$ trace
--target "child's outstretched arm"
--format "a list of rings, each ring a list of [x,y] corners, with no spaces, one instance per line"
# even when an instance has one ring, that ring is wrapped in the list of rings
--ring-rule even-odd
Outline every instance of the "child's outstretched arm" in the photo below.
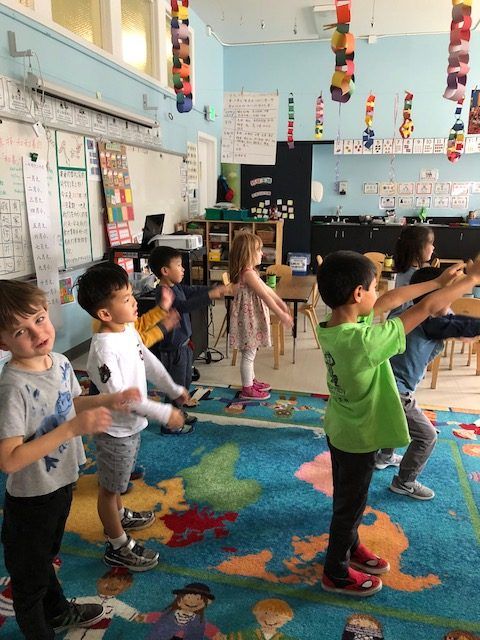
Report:
[[[64,422],[57,427],[37,438],[32,439],[26,442],[23,436],[15,436],[0,440],[0,470],[8,474],[17,472],[47,455],[64,443],[77,436],[104,432],[112,425],[112,418],[109,410],[104,407],[83,411],[70,420]],[[23,407],[23,403],[19,394],[19,408]]]
[[[129,403],[141,400],[141,394],[139,389],[133,387],[123,391],[108,393],[104,393],[92,395],[82,395],[74,398],[73,403],[77,414],[83,411],[93,409],[102,406],[114,411],[122,411],[129,412]]]
[[[291,327],[293,323],[293,320],[289,313],[284,310],[277,302],[275,298],[271,294],[271,290],[261,279],[256,272],[250,270],[245,272],[244,277],[244,281],[265,303],[268,307],[280,320],[286,327]]]
[[[403,323],[406,335],[410,332],[427,318],[439,312],[456,299],[461,297],[465,294],[471,292],[474,287],[480,284],[480,260],[471,266],[468,270],[467,275],[456,279],[453,283],[423,298],[419,303],[408,309],[399,316]]]
[[[458,263],[448,268],[436,279],[421,283],[396,288],[387,292],[378,298],[374,306],[374,312],[376,316],[390,311],[400,306],[405,303],[443,287],[445,287],[452,283],[457,277],[463,273],[464,263]]]

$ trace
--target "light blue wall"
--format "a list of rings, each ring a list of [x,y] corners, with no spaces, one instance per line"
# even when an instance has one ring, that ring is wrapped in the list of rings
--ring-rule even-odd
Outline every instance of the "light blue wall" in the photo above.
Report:
[[[349,102],[341,107],[341,138],[360,138],[365,126],[364,122],[366,98],[371,91],[377,96],[373,127],[378,138],[393,137],[394,94],[399,93],[402,107],[404,90],[414,92],[413,117],[416,137],[447,137],[453,118],[455,104],[442,98],[446,82],[449,36],[441,35],[380,38],[371,46],[364,40],[357,40],[355,50],[356,90]],[[335,62],[328,40],[313,43],[255,46],[229,47],[225,48],[225,91],[273,91],[279,90],[280,104],[278,139],[286,141],[288,92],[293,92],[295,97],[295,137],[299,140],[314,140],[315,99],[322,90],[325,103],[325,140],[337,137],[339,104],[331,101],[329,88]],[[474,31],[470,43],[470,72],[467,93],[480,81],[480,32]]]
[[[194,105],[202,112],[192,111],[187,114],[179,114],[176,109],[175,100],[158,91],[154,84],[76,43],[10,9],[0,5],[0,74],[19,79],[23,79],[23,59],[10,57],[8,50],[7,29],[16,32],[17,49],[31,48],[38,54],[44,79],[93,98],[99,90],[104,102],[153,118],[153,112],[144,112],[142,94],[147,93],[149,105],[159,106],[158,117],[163,133],[163,145],[165,149],[186,152],[186,141],[196,141],[199,129],[220,139],[221,129],[220,118],[214,123],[207,122],[203,117],[203,109],[206,104],[214,104],[219,110],[223,100],[223,49],[214,38],[207,38],[205,24],[200,21],[194,12],[190,10],[191,22],[195,36],[195,56],[193,60],[195,81]],[[172,121],[167,117],[170,111],[173,115]]]
[[[357,40],[355,52],[356,90],[349,102],[341,107],[330,99],[329,85],[334,67],[334,57],[328,41],[282,45],[231,47],[225,49],[225,91],[279,91],[280,103],[278,140],[286,140],[288,94],[293,91],[295,99],[295,139],[305,141],[314,139],[314,113],[316,96],[322,91],[325,103],[324,140],[335,139],[339,130],[341,139],[360,138],[364,129],[365,101],[371,91],[376,95],[373,129],[378,138],[392,138],[394,131],[394,111],[395,95],[400,94],[397,128],[401,125],[404,89],[414,93],[412,116],[415,124],[414,137],[447,137],[454,120],[455,104],[442,98],[445,86],[449,36],[443,35],[379,38],[376,44],[370,45],[364,40]],[[362,186],[365,181],[389,181],[389,156],[333,156],[332,145],[316,145],[313,152],[313,178],[324,184],[324,200],[318,204],[312,203],[311,215],[335,213],[337,204],[342,204],[344,214],[378,213],[378,197],[362,195]],[[397,181],[417,181],[420,168],[439,168],[441,181],[480,181],[480,154],[465,156],[456,164],[451,164],[444,155],[398,156],[395,164]],[[480,33],[473,32],[470,47],[470,70],[467,96],[480,79]],[[335,161],[340,160],[340,178],[349,181],[348,195],[343,197],[335,193]],[[463,215],[463,210],[430,210],[429,215]],[[480,207],[480,196],[471,196],[469,209]],[[398,210],[398,215],[413,215],[414,211]],[[465,126],[468,122],[468,108],[464,105]]]
[[[16,32],[17,49],[33,49],[39,57],[44,79],[93,98],[97,90],[101,91],[103,101],[148,117],[153,117],[151,112],[143,111],[143,94],[147,92],[149,105],[159,105],[158,117],[163,133],[163,148],[174,151],[186,152],[186,141],[196,141],[199,130],[221,139],[221,119],[212,124],[204,120],[203,114],[193,110],[187,114],[178,114],[174,99],[164,97],[154,84],[137,76],[133,73],[72,41],[10,9],[0,5],[0,74],[17,79],[23,79],[23,59],[10,57],[8,50],[7,29]],[[207,38],[205,24],[190,10],[191,23],[195,36],[195,56],[193,60],[195,77],[194,96],[196,107],[203,112],[204,105],[213,104],[220,110],[223,100],[223,48],[214,38]],[[57,329],[57,338],[55,348],[59,351],[65,351],[91,337],[91,318],[76,304],[62,306],[62,323]],[[168,119],[168,112],[173,113],[173,120]],[[81,272],[71,274],[75,279]]]

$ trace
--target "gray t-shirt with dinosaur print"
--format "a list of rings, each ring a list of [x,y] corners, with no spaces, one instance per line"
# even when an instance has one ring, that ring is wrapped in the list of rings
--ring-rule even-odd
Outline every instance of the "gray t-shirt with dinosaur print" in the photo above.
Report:
[[[39,372],[24,370],[9,364],[5,365],[0,375],[0,440],[20,436],[27,442],[48,433],[64,422],[75,417],[73,398],[81,394],[81,389],[69,360],[61,354],[51,353],[52,365],[48,370]],[[18,497],[30,497],[48,494],[78,480],[78,466],[85,463],[85,456],[81,437],[76,437],[62,444],[43,457],[17,472],[8,475],[6,487],[9,494]]]

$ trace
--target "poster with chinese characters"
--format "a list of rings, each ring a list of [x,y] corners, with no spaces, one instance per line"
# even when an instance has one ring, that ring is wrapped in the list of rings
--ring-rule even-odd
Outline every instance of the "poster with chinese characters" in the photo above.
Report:
[[[58,168],[60,198],[61,220],[62,227],[65,263],[66,268],[78,266],[92,261],[92,255],[91,240],[86,171],[78,169],[64,169]]]
[[[35,162],[23,157],[23,173],[27,213],[33,257],[38,287],[45,291],[50,305],[59,305],[59,286],[57,244],[51,222],[48,192],[48,176],[45,162],[39,161]]]
[[[276,152],[279,96],[275,93],[254,93],[241,91],[236,93],[228,92],[224,93],[223,126],[221,156],[221,162],[258,165],[276,165]]]

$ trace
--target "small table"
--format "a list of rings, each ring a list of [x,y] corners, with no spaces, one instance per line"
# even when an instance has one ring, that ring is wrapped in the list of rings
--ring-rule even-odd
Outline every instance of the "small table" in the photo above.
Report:
[[[276,293],[285,303],[293,303],[293,325],[292,329],[293,343],[293,357],[292,362],[295,363],[298,313],[298,307],[299,303],[306,303],[309,299],[316,282],[316,276],[312,275],[306,275],[304,276],[282,276],[279,280],[275,288]],[[230,328],[230,306],[234,295],[231,289],[232,285],[230,285],[225,294],[227,321],[227,345],[226,354],[228,358],[228,340]]]

